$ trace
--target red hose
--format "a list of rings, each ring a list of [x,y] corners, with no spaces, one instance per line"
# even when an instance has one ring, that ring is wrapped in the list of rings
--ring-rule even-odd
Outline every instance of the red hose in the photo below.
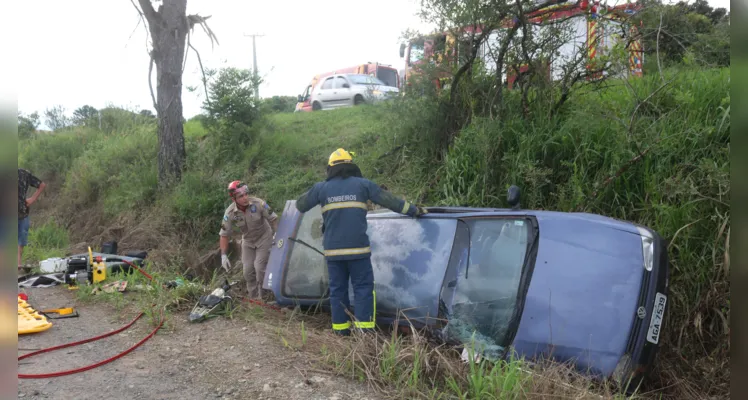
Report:
[[[263,307],[272,309],[279,312],[282,312],[281,308],[279,307],[267,304],[258,300],[245,298],[242,300]]]
[[[129,261],[123,259],[120,261],[122,261],[129,265],[133,267],[140,272],[150,280],[152,281],[153,280],[152,276],[147,273],[133,263]]]
[[[114,356],[90,365],[75,369],[49,373],[39,374],[18,374],[18,379],[44,379],[69,375],[89,370],[111,362],[124,356],[143,344],[154,335],[161,327],[165,321],[162,310],[159,322],[155,329],[148,335],[137,343],[126,350]],[[75,346],[99,340],[119,333],[129,328],[139,319],[145,314],[141,311],[131,322],[119,329],[102,335],[79,341],[43,349],[26,354],[18,357],[18,361],[40,354]],[[126,260],[121,260],[136,269],[150,280],[152,281],[153,277],[134,264]]]
[[[89,370],[111,362],[129,353],[141,345],[153,336],[158,331],[165,321],[162,311],[158,326],[147,336],[137,343],[128,349],[114,356],[94,364],[75,369],[50,373],[40,374],[18,374],[18,379],[38,379],[58,377],[77,373]],[[78,345],[87,343],[105,338],[121,332],[127,329],[135,323],[144,313],[142,312],[133,319],[130,323],[115,331],[91,338],[79,341],[43,349],[30,353],[18,357],[18,361],[40,354]]]

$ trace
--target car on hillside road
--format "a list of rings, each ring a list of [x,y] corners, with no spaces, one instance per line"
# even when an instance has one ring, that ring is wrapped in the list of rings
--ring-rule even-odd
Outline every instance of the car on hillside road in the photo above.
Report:
[[[374,76],[362,74],[336,74],[327,77],[317,84],[312,91],[310,102],[311,102],[313,111],[332,109],[382,101],[395,97],[400,93],[397,87],[389,86]]]
[[[426,329],[446,343],[468,345],[474,337],[482,355],[490,359],[506,359],[512,355],[532,360],[540,358],[572,363],[582,373],[635,386],[651,369],[661,340],[668,293],[669,262],[665,242],[656,232],[643,226],[595,214],[528,210],[519,208],[519,188],[511,186],[507,198],[510,209],[454,207],[427,207],[428,214],[419,218],[410,218],[385,209],[370,211],[367,216],[376,291],[376,320],[379,325],[404,324]],[[282,214],[262,286],[273,291],[279,305],[329,306],[328,274],[322,250],[322,216],[319,206],[302,215],[290,199]]]

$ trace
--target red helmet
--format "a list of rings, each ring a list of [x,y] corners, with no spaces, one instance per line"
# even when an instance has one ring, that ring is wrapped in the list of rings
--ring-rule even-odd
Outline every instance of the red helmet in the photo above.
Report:
[[[230,182],[228,186],[228,192],[229,196],[233,198],[235,194],[240,188],[245,188],[243,189],[248,190],[247,186],[244,182],[237,180]]]

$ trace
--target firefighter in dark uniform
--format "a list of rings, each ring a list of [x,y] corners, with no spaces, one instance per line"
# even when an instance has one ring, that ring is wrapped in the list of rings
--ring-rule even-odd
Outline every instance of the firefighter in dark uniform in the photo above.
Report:
[[[332,328],[335,333],[343,335],[350,335],[351,322],[345,309],[350,308],[348,292],[349,280],[353,286],[355,321],[352,326],[367,331],[373,331],[375,324],[376,299],[369,238],[367,234],[367,200],[399,213],[414,217],[424,215],[426,211],[392,195],[371,181],[362,177],[361,171],[352,160],[351,154],[340,147],[329,156],[327,171],[327,180],[317,183],[297,200],[296,208],[303,213],[320,204],[323,217],[323,246],[329,274],[330,299],[332,315]]]

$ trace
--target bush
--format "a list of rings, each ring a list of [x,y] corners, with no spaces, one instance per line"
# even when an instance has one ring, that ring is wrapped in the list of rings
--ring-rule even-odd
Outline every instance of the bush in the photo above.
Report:
[[[67,174],[63,189],[64,197],[75,206],[83,206],[103,200],[107,211],[111,216],[121,210],[130,209],[150,203],[154,198],[157,183],[156,162],[158,146],[154,128],[141,127],[128,132],[109,134],[100,134],[99,138],[75,159]]]

